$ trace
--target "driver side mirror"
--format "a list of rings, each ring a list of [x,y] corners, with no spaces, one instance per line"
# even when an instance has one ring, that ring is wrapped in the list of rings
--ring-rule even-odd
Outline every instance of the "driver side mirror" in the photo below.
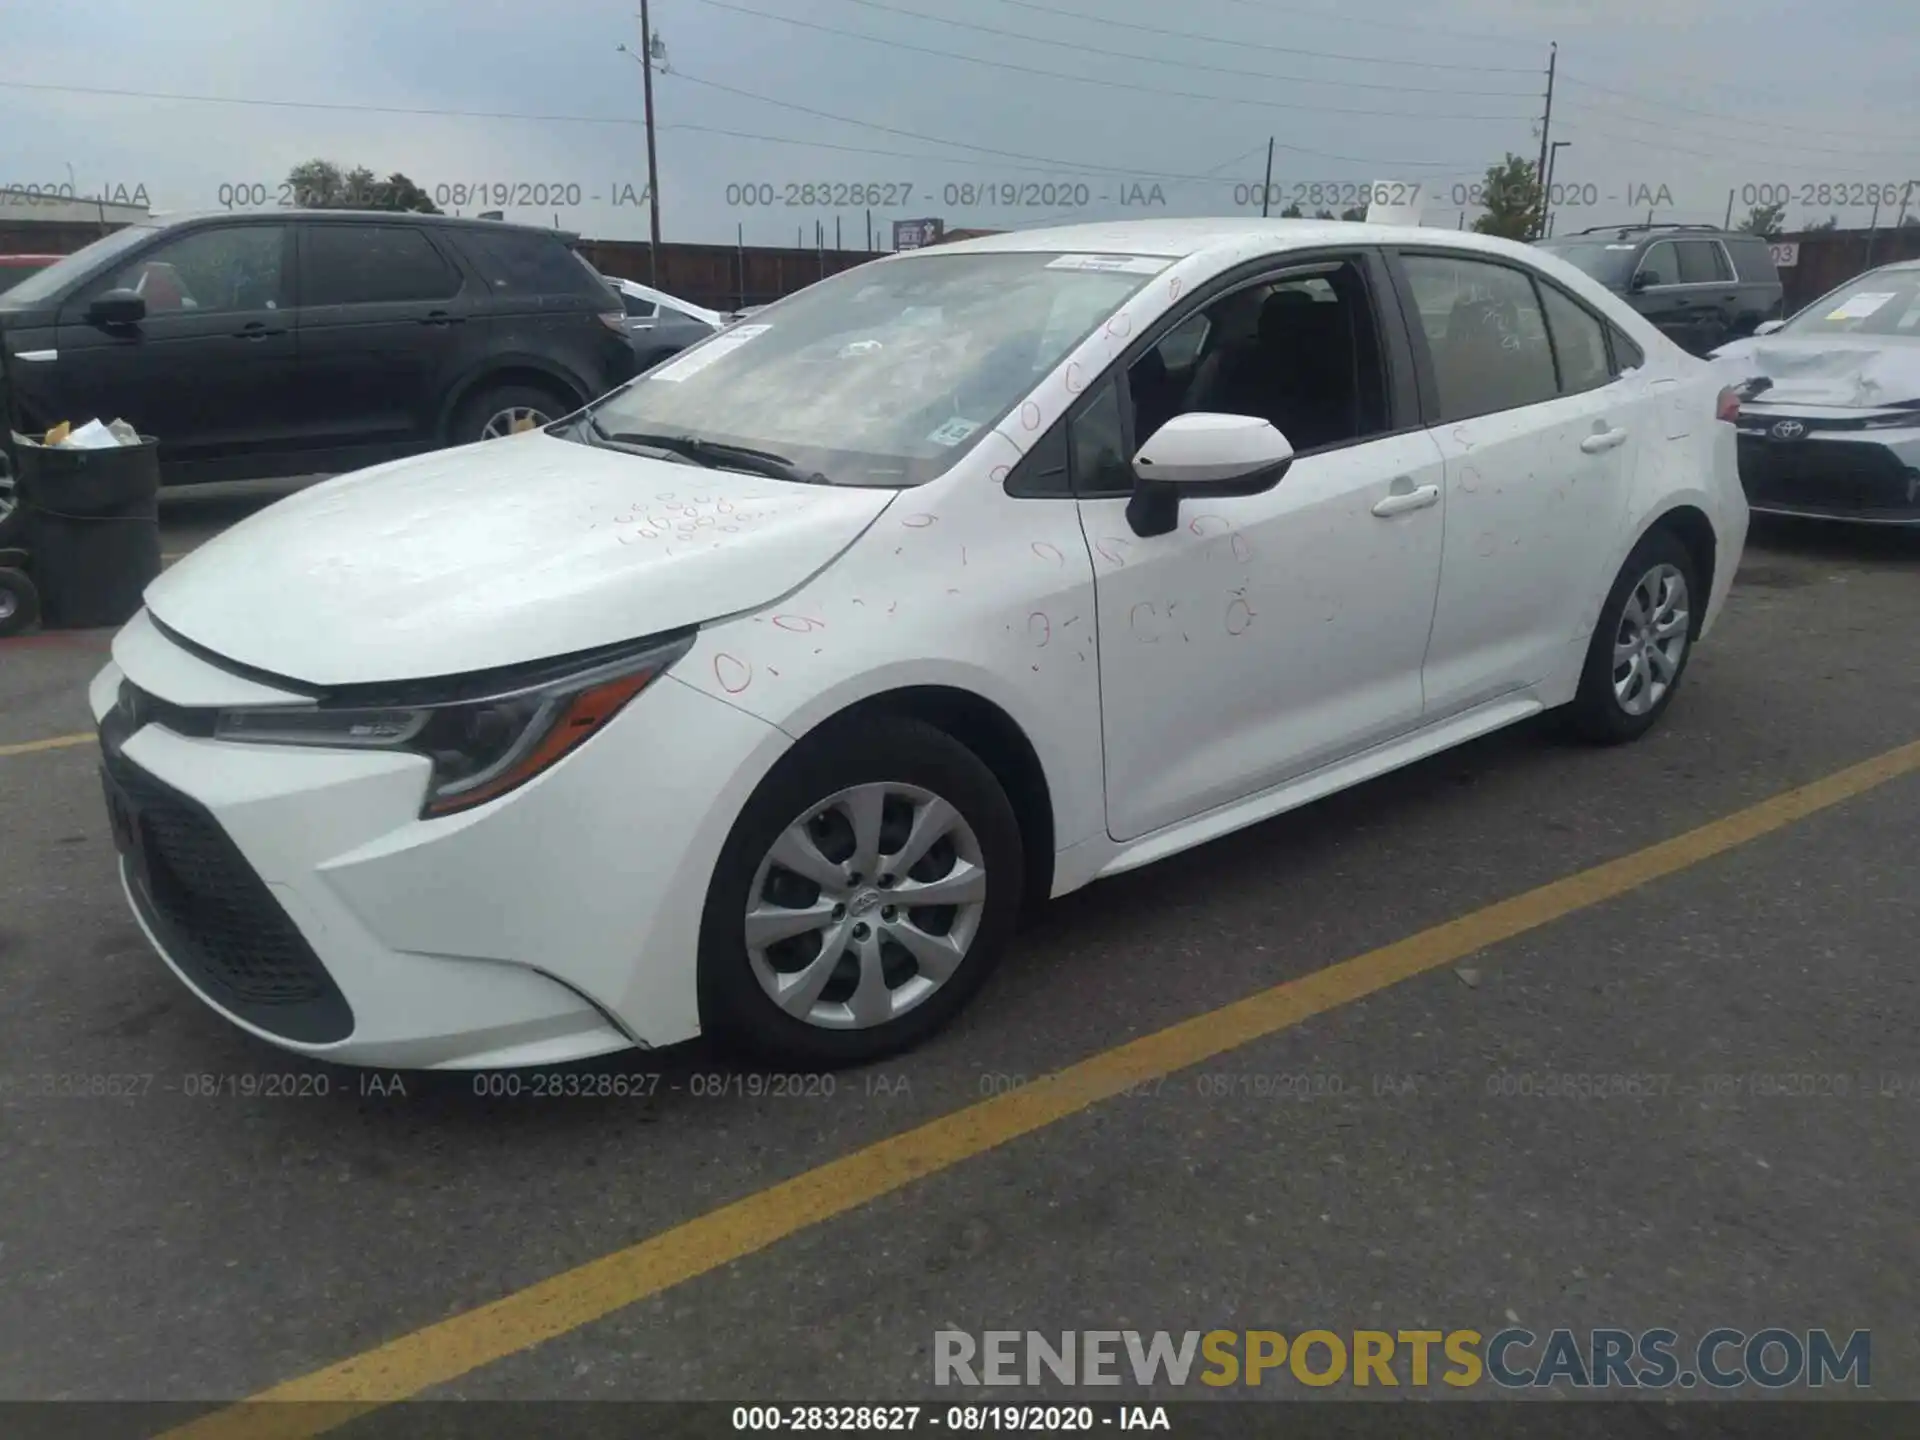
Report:
[[[1758,324],[1752,332],[1756,337],[1770,335],[1784,328],[1785,321],[1781,319],[1769,319]]]
[[[1661,283],[1657,272],[1642,270],[1635,273],[1629,283],[1629,293],[1637,293],[1643,291],[1653,285]]]
[[[146,317],[147,309],[144,297],[130,289],[115,289],[104,292],[92,301],[86,313],[88,323],[100,325],[128,325],[138,323]]]
[[[1295,455],[1291,444],[1271,423],[1258,417],[1197,411],[1171,418],[1141,447],[1134,460],[1135,487],[1126,512],[1131,529],[1142,538],[1169,533],[1176,528],[1181,500],[1248,496],[1270,490],[1284,477]]]

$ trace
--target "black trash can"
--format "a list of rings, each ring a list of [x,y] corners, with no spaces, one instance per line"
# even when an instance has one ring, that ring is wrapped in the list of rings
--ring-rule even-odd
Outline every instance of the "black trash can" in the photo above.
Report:
[[[138,613],[145,589],[161,572],[158,514],[158,441],[143,435],[140,444],[97,449],[17,445],[15,453],[15,484],[24,521],[21,538],[41,603],[42,623],[51,630],[120,626]]]

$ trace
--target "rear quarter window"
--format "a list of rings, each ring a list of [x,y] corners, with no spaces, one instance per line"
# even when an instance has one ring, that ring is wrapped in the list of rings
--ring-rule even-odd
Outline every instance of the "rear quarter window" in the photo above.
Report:
[[[507,300],[563,300],[594,303],[610,310],[625,308],[585,260],[556,237],[525,231],[458,231],[454,241],[474,263],[492,296]]]

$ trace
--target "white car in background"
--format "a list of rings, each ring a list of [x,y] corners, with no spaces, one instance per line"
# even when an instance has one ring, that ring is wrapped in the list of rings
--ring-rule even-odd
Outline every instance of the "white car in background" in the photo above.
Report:
[[[1632,740],[1659,720],[1724,603],[1748,527],[1735,465],[1731,398],[1713,374],[1584,274],[1528,246],[1450,231],[1230,218],[1023,231],[894,256],[820,282],[544,430],[377,467],[308,489],[233,527],[158,578],[90,689],[126,889],[139,922],[177,975],[228,1019],[285,1048],[352,1064],[461,1068],[556,1063],[719,1032],[764,1057],[811,1066],[866,1061],[923,1039],[955,1015],[1006,951],[1023,905],[1131,870],[1547,710],[1597,741]]]

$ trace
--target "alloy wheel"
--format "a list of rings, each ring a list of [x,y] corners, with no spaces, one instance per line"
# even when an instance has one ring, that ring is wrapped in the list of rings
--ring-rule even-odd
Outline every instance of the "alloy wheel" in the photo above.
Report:
[[[481,429],[480,436],[482,440],[502,438],[518,432],[522,428],[532,428],[550,424],[552,417],[533,407],[516,406],[503,409],[494,414]]]
[[[1689,599],[1685,575],[1671,563],[1660,563],[1643,575],[1628,595],[1614,642],[1612,680],[1615,696],[1622,710],[1630,716],[1642,716],[1658,705],[1677,678],[1690,640]]]
[[[986,912],[987,878],[978,837],[955,807],[929,790],[900,783],[868,783],[842,790],[799,815],[783,830],[761,862],[749,890],[743,929],[752,970],[767,995],[787,1014],[814,1027],[838,1030],[867,1029],[886,1024],[924,1003],[961,968]]]

